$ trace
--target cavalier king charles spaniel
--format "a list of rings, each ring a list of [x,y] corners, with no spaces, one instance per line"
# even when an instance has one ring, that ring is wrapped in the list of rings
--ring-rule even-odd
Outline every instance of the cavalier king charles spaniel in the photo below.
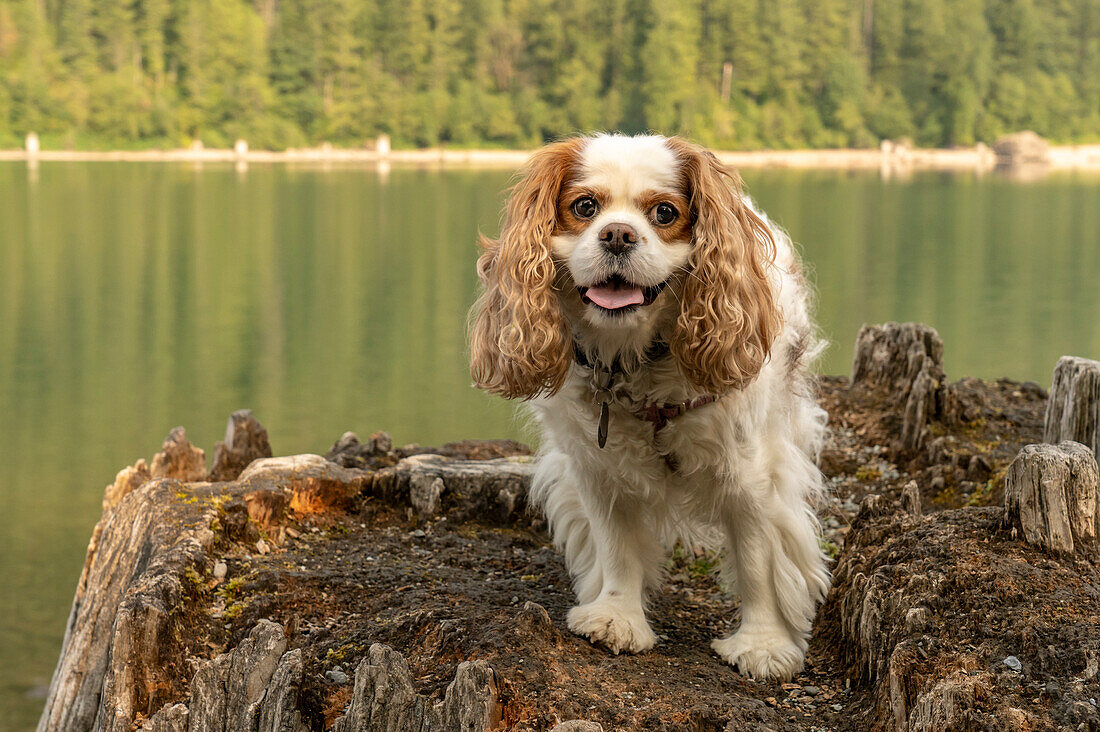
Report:
[[[737,174],[704,149],[680,139],[650,136],[599,135],[562,140],[535,152],[511,194],[500,239],[482,239],[478,271],[485,289],[471,312],[471,371],[477,386],[497,395],[528,401],[541,428],[542,439],[530,501],[543,510],[572,577],[578,604],[567,613],[568,628],[613,651],[647,651],[657,639],[646,617],[646,595],[658,586],[668,553],[678,540],[687,548],[721,547],[725,575],[740,598],[741,620],[737,631],[712,643],[713,650],[743,673],[761,679],[786,679],[801,670],[815,612],[830,583],[814,507],[823,490],[817,463],[827,416],[817,404],[808,363],[821,349],[808,308],[808,289],[788,236],[753,207]]]

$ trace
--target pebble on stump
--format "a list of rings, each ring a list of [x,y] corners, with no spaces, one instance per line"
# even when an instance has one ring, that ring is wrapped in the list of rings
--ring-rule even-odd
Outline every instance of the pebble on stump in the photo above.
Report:
[[[851,380],[851,385],[884,388],[894,395],[898,403],[904,405],[901,444],[906,451],[913,452],[920,448],[927,423],[942,413],[944,400],[943,343],[935,329],[920,323],[889,323],[879,325],[864,325],[859,332],[855,347]]]
[[[1005,479],[1005,517],[1009,526],[1019,531],[1028,543],[1064,554],[1095,549],[1097,545],[1097,528],[1100,523],[1100,475],[1095,457],[1089,449],[1079,443],[1066,440],[1057,445],[1033,444],[1024,447],[1010,466]]]
[[[1100,454],[1100,362],[1078,357],[1062,356],[1054,370],[1045,419],[1043,442],[1054,444],[1066,440],[1078,442],[1090,448],[1095,456]]]

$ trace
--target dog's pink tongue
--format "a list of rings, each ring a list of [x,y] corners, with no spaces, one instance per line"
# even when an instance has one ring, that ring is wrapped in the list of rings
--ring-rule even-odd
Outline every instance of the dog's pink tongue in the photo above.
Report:
[[[601,307],[612,310],[643,303],[644,295],[641,288],[636,286],[622,286],[609,285],[605,286],[594,286],[589,288],[586,294],[588,298]]]

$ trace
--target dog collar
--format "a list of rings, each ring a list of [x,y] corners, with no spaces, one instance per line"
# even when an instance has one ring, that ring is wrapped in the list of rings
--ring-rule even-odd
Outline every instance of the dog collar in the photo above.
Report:
[[[654,423],[654,435],[659,432],[673,419],[680,416],[693,409],[710,404],[718,400],[718,395],[704,395],[694,399],[668,404],[647,403],[643,408],[634,412],[635,416],[644,421]]]
[[[597,360],[589,359],[587,354],[574,339],[574,358],[577,364],[593,372],[593,383],[596,399],[600,404],[600,416],[597,429],[597,443],[601,449],[605,446],[608,432],[610,403],[614,398],[612,393],[615,377],[624,372],[618,355],[609,366]],[[704,395],[694,399],[671,403],[648,402],[632,413],[636,418],[653,424],[655,436],[674,419],[693,409],[710,404],[718,400],[718,395]],[[660,339],[656,339],[648,346],[644,354],[643,363],[651,363],[661,359],[668,355],[670,351],[668,344]]]

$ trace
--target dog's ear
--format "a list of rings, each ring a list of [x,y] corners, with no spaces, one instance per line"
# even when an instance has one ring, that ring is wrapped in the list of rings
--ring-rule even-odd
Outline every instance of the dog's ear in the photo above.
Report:
[[[744,201],[739,174],[725,167],[710,151],[674,137],[667,142],[678,156],[693,219],[692,248],[676,331],[669,345],[686,377],[696,388],[720,395],[747,385],[755,378],[769,356],[771,345],[781,327],[781,314],[766,274],[775,256],[775,245],[769,228]]]
[[[485,289],[471,311],[471,373],[477,387],[508,398],[530,399],[542,393],[556,393],[568,373],[571,355],[570,338],[554,287],[557,274],[549,243],[556,225],[558,196],[577,160],[582,141],[579,137],[551,144],[533,154],[507,202],[503,232],[498,240],[481,237],[482,253],[476,266]]]

